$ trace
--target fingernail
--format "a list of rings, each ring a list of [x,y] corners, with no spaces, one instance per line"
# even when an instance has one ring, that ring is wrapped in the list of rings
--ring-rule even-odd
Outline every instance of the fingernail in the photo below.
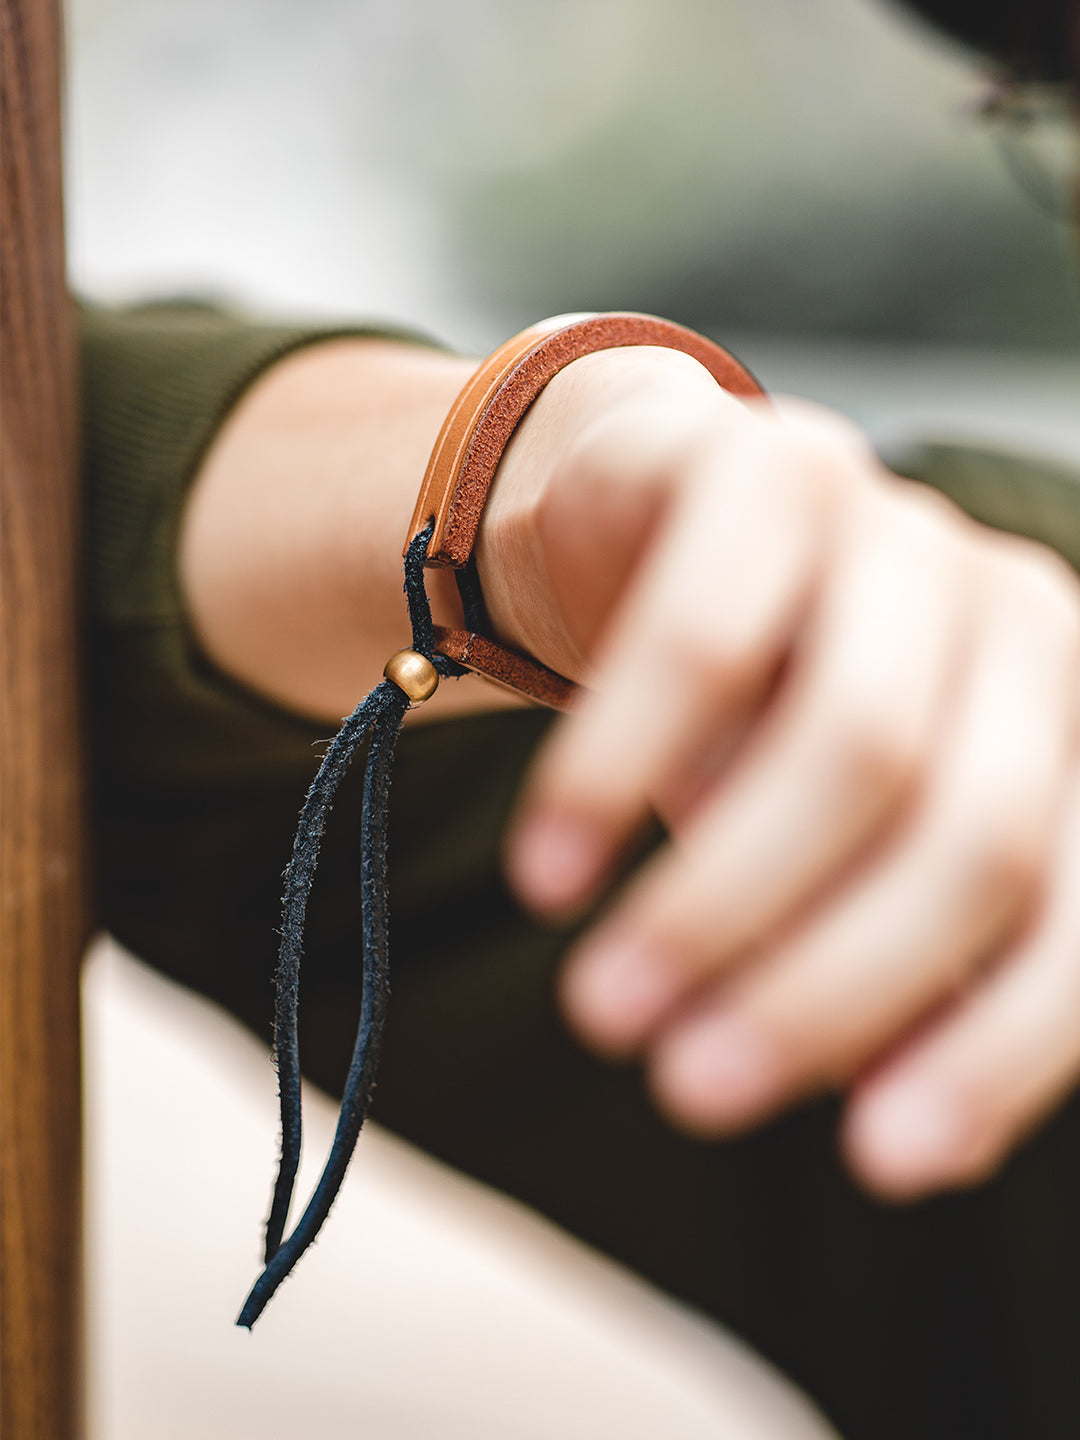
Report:
[[[541,815],[530,818],[512,838],[508,860],[509,874],[514,887],[525,902],[543,910],[557,910],[580,903],[588,894],[596,880],[603,861],[603,848],[599,833],[594,825],[579,818],[559,815]]]
[[[973,1136],[961,1112],[944,1088],[922,1079],[898,1084],[875,1097],[855,1121],[855,1142],[864,1160],[868,1160],[875,1179],[895,1188],[918,1190],[946,1179],[962,1165]]]
[[[617,1048],[629,1047],[639,1042],[680,993],[682,982],[678,971],[657,950],[630,937],[623,937],[588,948],[574,959],[567,972],[564,991],[571,1016],[598,1043]]]
[[[679,1108],[705,1123],[720,1125],[737,1123],[749,1118],[774,1096],[780,1074],[774,1049],[751,1021],[730,1010],[688,1022],[669,1042],[661,1059],[663,1089]]]

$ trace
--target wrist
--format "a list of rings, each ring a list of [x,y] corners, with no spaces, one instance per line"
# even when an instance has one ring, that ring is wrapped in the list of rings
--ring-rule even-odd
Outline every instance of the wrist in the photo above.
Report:
[[[749,415],[744,403],[718,385],[707,369],[688,354],[655,346],[637,346],[598,351],[574,361],[554,377],[529,408],[502,456],[481,521],[476,550],[477,566],[493,634],[580,683],[585,680],[593,643],[690,459]]]
[[[408,643],[409,629],[401,583],[400,546],[425,462],[446,410],[474,366],[469,360],[388,340],[334,340],[295,353],[271,368],[252,385],[223,424],[192,486],[182,519],[179,554],[180,579],[192,624],[208,657],[229,676],[284,707],[318,719],[339,719],[379,677],[388,654]],[[424,714],[499,702],[497,693],[479,683],[445,688]],[[456,620],[456,595],[452,574],[434,573],[430,590],[438,619]]]

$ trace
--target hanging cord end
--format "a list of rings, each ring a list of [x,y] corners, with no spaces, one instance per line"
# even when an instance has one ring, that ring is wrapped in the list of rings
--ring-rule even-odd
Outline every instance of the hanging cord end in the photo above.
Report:
[[[395,741],[407,708],[433,696],[441,677],[465,674],[463,668],[435,651],[435,634],[424,584],[424,560],[433,522],[407,547],[405,585],[412,631],[412,647],[397,651],[387,662],[384,679],[357,707],[333,740],[305,801],[286,878],[275,1019],[283,1148],[266,1232],[265,1267],[248,1296],[236,1324],[250,1329],[282,1281],[317,1235],[340,1188],[371,1099],[389,988],[387,853],[387,828],[390,769]],[[300,962],[308,898],[317,864],[323,831],[339,784],[360,744],[369,737],[361,821],[362,965],[361,1014],[332,1149],[310,1200],[291,1233],[284,1235],[299,1163],[302,1129],[300,1067],[297,1016]]]

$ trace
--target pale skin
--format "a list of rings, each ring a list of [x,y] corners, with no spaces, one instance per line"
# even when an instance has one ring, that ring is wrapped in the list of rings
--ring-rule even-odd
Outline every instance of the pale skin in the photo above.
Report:
[[[555,727],[529,778],[507,846],[507,872],[523,901],[542,915],[571,915],[590,902],[655,810],[672,836],[634,876],[568,958],[560,984],[565,1013],[581,1037],[606,1054],[642,1058],[655,1099],[673,1122],[705,1137],[737,1131],[827,1088],[846,1093],[842,1142],[852,1169],[868,1188],[897,1200],[975,1181],[991,1172],[1080,1078],[1080,581],[1050,550],[979,527],[941,497],[888,473],[845,419],[798,402],[747,405],[725,394],[692,359],[645,347],[587,356],[560,373],[527,414],[499,467],[477,554],[493,628],[584,686],[574,712]],[[387,655],[409,641],[399,556],[426,455],[472,362],[388,341],[333,341],[279,362],[241,400],[202,467],[185,514],[179,568],[193,620],[211,659],[242,683],[330,727],[378,680]],[[480,678],[443,684],[416,722],[516,703]],[[451,621],[457,606],[449,576],[432,574],[435,616]]]

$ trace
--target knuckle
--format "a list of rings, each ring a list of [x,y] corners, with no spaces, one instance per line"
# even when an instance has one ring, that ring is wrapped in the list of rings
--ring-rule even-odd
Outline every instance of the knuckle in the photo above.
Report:
[[[803,458],[826,465],[845,465],[872,463],[875,469],[881,468],[865,435],[854,422],[812,402],[788,399],[783,402],[781,412],[784,420],[783,433]]]
[[[855,792],[874,790],[897,796],[906,795],[914,789],[921,775],[920,752],[915,738],[898,718],[877,707],[867,705],[864,700],[847,705],[833,743],[838,751],[840,767]]]
[[[892,477],[894,493],[901,497],[909,514],[926,524],[936,527],[943,527],[955,534],[965,534],[972,524],[966,513],[953,500],[927,483],[902,476]]]
[[[974,536],[978,528],[966,513],[947,496],[923,483],[899,477],[891,477],[888,492],[894,503],[895,524],[900,525],[924,547],[924,552],[934,553],[939,560],[957,571],[967,572],[975,555]]]
[[[842,437],[829,434],[813,433],[796,442],[789,441],[787,447],[789,470],[804,483],[810,483],[822,495],[837,498],[857,492],[864,477],[865,461],[855,446]]]
[[[763,663],[763,645],[750,629],[724,623],[713,613],[698,609],[681,615],[665,627],[670,635],[669,654],[672,667],[677,673],[695,675],[708,680],[711,689],[721,687],[738,693],[750,685]]]
[[[1011,1128],[1010,1108],[1000,1086],[991,1075],[968,1076],[966,1082],[958,1088],[953,1100],[960,1120],[960,1133],[967,1137],[967,1145],[961,1147],[962,1159],[974,1174],[991,1163],[992,1159],[1004,1148]]]
[[[1080,577],[1069,563],[1058,552],[1043,544],[1023,537],[992,532],[991,547],[1001,565],[1007,582],[1019,596],[1040,609],[1044,620],[1054,623],[1073,637],[1080,636]]]
[[[1041,547],[1035,547],[1026,555],[1024,564],[1025,576],[1034,601],[1042,607],[1047,620],[1057,626],[1063,638],[1073,645],[1080,643],[1080,577],[1057,552]]]
[[[799,425],[762,423],[744,436],[744,443],[751,444],[755,467],[768,481],[786,491],[796,485],[800,491],[819,496],[834,494],[838,486],[847,482],[858,468],[858,455],[852,444],[817,425],[806,427]]]
[[[966,1075],[962,1082],[952,1087],[951,1103],[955,1119],[956,1138],[951,1167],[951,1183],[955,1185],[974,1185],[990,1177],[999,1166],[1014,1138],[1015,1120],[1010,1103],[999,1081],[989,1072]]]
[[[1042,879],[1043,850],[1034,823],[1026,823],[1016,813],[1009,814],[1003,809],[992,818],[984,818],[979,828],[973,863],[974,888],[977,901],[1005,911],[1013,911],[1032,897]]]

